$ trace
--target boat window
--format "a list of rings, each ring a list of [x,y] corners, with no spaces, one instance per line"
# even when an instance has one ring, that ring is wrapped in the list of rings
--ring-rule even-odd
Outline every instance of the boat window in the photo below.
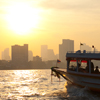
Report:
[[[86,62],[88,61],[82,60],[81,60],[78,66],[78,70],[79,72],[88,73],[89,71],[89,63]]]
[[[76,71],[77,65],[77,61],[75,60],[70,60],[69,65],[69,70]]]

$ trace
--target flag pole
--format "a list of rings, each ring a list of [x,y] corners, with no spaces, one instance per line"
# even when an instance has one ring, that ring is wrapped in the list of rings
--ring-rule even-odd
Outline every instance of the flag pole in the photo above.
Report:
[[[56,68],[57,66],[57,60],[56,62]]]
[[[53,73],[51,69],[51,71],[51,84],[52,82],[52,77]]]
[[[81,50],[81,45],[82,45],[84,44],[80,42],[80,52]]]
[[[61,62],[58,58],[56,62],[56,66],[57,68],[57,63]]]
[[[94,48],[94,54],[95,52],[95,46]]]
[[[93,49],[94,47],[94,54],[95,52],[95,48],[93,44],[92,47]]]
[[[80,43],[80,52],[81,50],[81,41]]]

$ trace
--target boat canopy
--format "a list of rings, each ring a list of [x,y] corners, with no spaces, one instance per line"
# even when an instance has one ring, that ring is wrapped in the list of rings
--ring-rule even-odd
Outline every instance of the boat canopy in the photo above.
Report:
[[[73,60],[78,59],[92,60],[100,60],[100,53],[94,53],[88,52],[90,53],[82,52],[81,54],[81,51],[78,51],[74,53],[72,52],[67,52],[66,55],[66,60],[71,59],[75,59]]]

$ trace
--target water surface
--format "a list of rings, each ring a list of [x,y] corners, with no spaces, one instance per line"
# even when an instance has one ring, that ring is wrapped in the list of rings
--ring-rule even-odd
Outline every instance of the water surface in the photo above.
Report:
[[[76,86],[70,85],[72,84],[67,84],[66,80],[62,78],[61,78],[59,83],[59,79],[55,77],[52,77],[52,83],[51,80],[51,70],[49,69],[47,70],[0,70],[0,100],[33,100],[100,100],[99,93],[95,93],[90,91],[87,87],[83,88],[81,88]]]

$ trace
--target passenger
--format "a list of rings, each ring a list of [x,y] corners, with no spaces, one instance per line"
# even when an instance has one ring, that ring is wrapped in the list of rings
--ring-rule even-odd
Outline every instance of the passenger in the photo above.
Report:
[[[89,72],[89,62],[87,62],[86,71],[87,72]]]
[[[99,73],[99,70],[97,65],[95,71],[96,74]]]
[[[81,65],[82,64],[78,63],[78,70],[79,72],[83,72],[82,67],[81,69]]]
[[[94,65],[92,61],[91,64],[91,73],[94,73]],[[87,62],[86,71],[87,72],[89,72],[89,62]]]
[[[94,65],[92,61],[91,64],[91,73],[94,73]]]
[[[74,65],[71,65],[71,70],[74,70]]]

